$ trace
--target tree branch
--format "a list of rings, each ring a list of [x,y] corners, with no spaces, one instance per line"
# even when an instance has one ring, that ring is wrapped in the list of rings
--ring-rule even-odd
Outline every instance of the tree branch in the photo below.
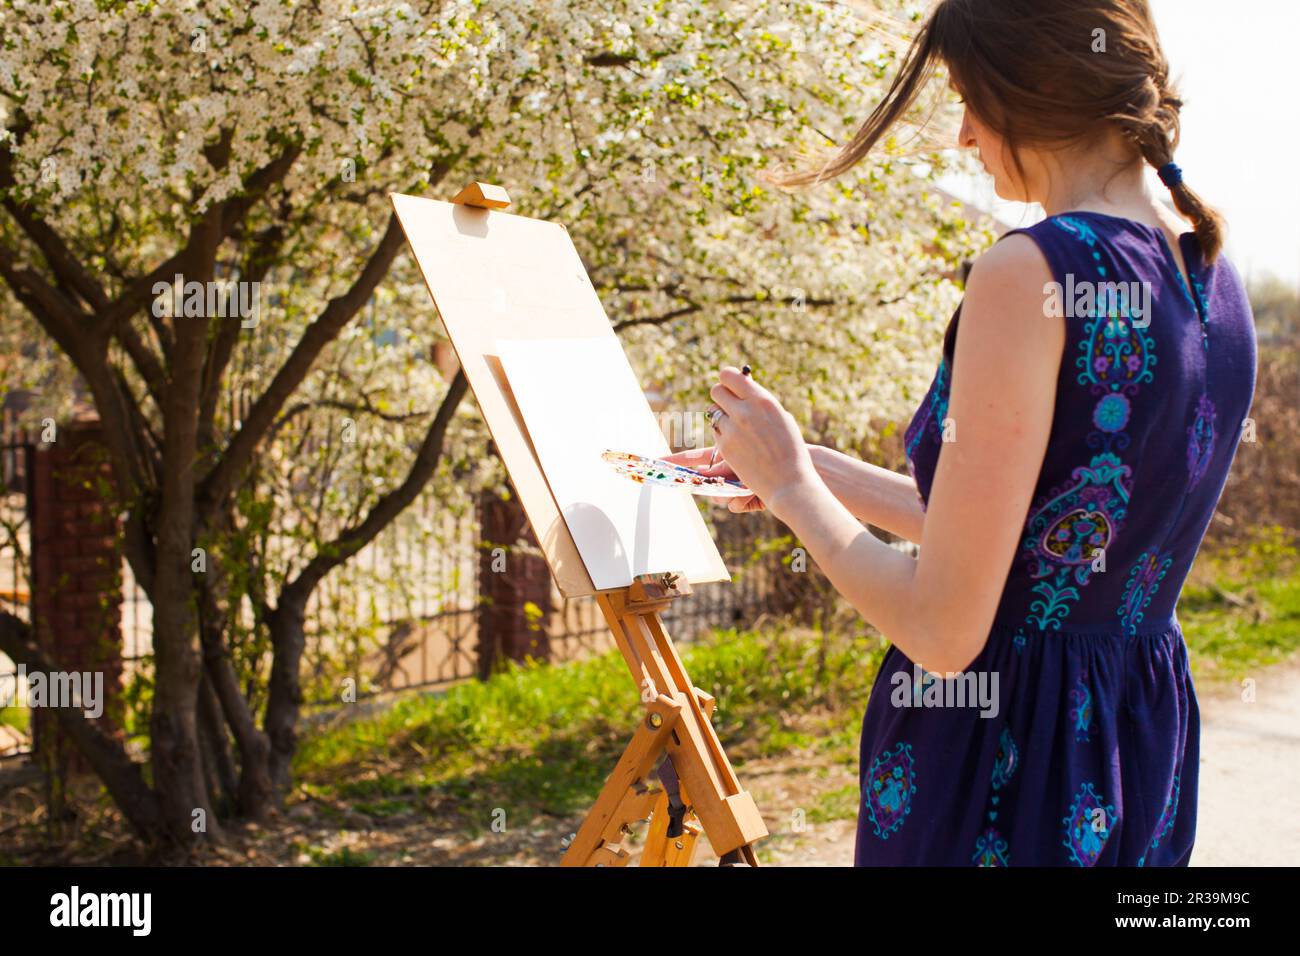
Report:
[[[4,207],[40,250],[58,283],[76,293],[94,312],[107,306],[108,300],[103,289],[77,259],[60,236],[42,219],[32,215],[30,209],[12,199],[12,190],[15,185],[12,170],[12,153],[7,149],[0,149],[0,189],[5,192]]]
[[[69,736],[107,788],[137,833],[148,839],[156,836],[161,826],[161,809],[155,794],[146,783],[140,767],[132,761],[123,746],[97,722],[86,718],[82,712],[73,708],[58,707],[53,711],[61,729]],[[59,670],[41,651],[27,623],[6,612],[0,611],[0,649],[14,661],[32,671],[50,674]]]
[[[245,419],[217,462],[202,480],[199,497],[201,510],[208,513],[227,497],[281,409],[308,374],[322,350],[334,340],[365,303],[386,274],[404,239],[396,214],[391,214],[385,232],[357,279],[345,293],[331,300],[322,312],[307,328],[291,354],[253,405]]]
[[[395,517],[413,501],[431,477],[443,450],[447,429],[457,408],[467,389],[467,380],[462,368],[454,376],[403,483],[379,499],[360,523],[344,530],[331,542],[323,546],[302,571],[282,589],[280,603],[285,603],[286,594],[292,604],[306,599],[321,579],[333,569],[344,562],[377,536]]]
[[[157,282],[172,282],[177,272],[184,273],[184,266],[193,261],[196,252],[202,245],[215,239],[218,244],[226,238],[252,205],[287,174],[301,150],[301,145],[295,142],[287,145],[280,155],[248,177],[241,193],[225,200],[214,207],[220,214],[216,234],[212,235],[205,224],[211,209],[192,225],[186,244],[173,255],[145,275],[133,280],[100,314],[100,320],[116,333],[119,325],[129,317],[147,306],[153,297],[152,289]]]
[[[617,332],[627,328],[643,325],[661,325],[680,317],[702,311],[703,305],[691,301],[691,304],[659,315],[639,317],[622,320],[613,324],[613,328]],[[715,300],[719,304],[736,305],[783,301],[769,296],[747,295],[735,295]],[[804,300],[803,305],[807,307],[824,307],[840,304],[842,300],[809,298]],[[889,304],[882,301],[876,305]],[[684,295],[680,297],[690,302]]]

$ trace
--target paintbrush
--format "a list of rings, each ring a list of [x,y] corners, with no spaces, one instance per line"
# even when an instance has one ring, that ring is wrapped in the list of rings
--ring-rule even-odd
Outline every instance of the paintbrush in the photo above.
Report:
[[[718,451],[716,443],[715,444],[708,467],[710,470],[716,462]],[[752,371],[750,364],[744,364],[741,369],[741,373],[745,376],[750,376]]]

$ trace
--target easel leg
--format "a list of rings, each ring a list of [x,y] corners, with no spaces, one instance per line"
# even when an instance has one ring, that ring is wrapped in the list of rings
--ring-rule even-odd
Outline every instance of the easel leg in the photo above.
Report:
[[[618,849],[629,825],[649,815],[655,793],[645,789],[642,782],[662,753],[675,728],[679,725],[684,702],[661,696],[647,705],[647,712],[561,861],[561,866],[587,866],[603,862],[619,865]],[[616,855],[614,859],[609,858],[610,851]]]
[[[751,843],[768,834],[750,794],[742,789],[712,725],[713,698],[697,690],[691,683],[658,614],[663,602],[629,603],[626,593],[612,592],[597,597],[628,668],[646,696],[656,695],[647,707],[663,706],[664,701],[675,707],[672,728],[649,739],[640,727],[562,861],[562,865],[618,865],[626,862],[627,852],[620,844],[630,822],[642,816],[628,816],[636,794],[631,788],[643,778],[661,752],[669,754],[683,794],[688,790],[694,799],[690,807],[700,822],[686,821],[681,836],[668,837],[668,797],[662,796],[651,814],[651,825],[641,862],[643,866],[688,865],[702,829],[723,862],[758,864]]]
[[[683,832],[676,836],[668,836],[670,818],[667,793],[662,793],[655,805],[640,862],[640,867],[690,866],[701,831],[699,825],[688,818],[683,825]]]

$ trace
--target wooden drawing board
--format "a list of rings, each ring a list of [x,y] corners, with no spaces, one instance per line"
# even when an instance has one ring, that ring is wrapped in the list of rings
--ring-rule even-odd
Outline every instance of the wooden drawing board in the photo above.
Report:
[[[597,590],[629,586],[635,576],[674,570],[693,583],[715,579],[726,572],[690,491],[634,482],[602,459],[607,449],[630,450],[656,459],[671,451],[646,400],[644,392],[616,338],[605,336],[581,339],[497,340],[498,356],[550,489]]]
[[[626,561],[627,578],[609,576],[609,562],[593,562],[597,575],[590,572],[530,440],[527,421],[520,410],[498,355],[497,341],[511,340],[517,352],[519,340],[605,339],[613,343],[626,366],[619,342],[564,225],[505,212],[391,193],[393,205],[467,379],[559,589],[565,597],[578,597],[632,584],[633,563]],[[730,578],[697,508],[688,500],[689,516],[678,514],[662,530],[677,546],[654,549],[656,560],[668,566],[641,567],[635,573],[692,571],[687,578],[693,585]],[[582,429],[580,413],[547,418],[544,411],[529,409],[536,427],[548,427],[547,444],[556,440],[549,427]],[[602,481],[607,463],[593,461],[593,480]],[[629,480],[627,493],[635,502],[643,489]],[[642,393],[639,397],[644,417],[654,418]],[[589,407],[597,407],[603,396],[592,393]],[[636,554],[637,543],[628,541],[625,550]],[[635,419],[638,409],[626,409],[628,417]],[[670,496],[686,493],[661,489]]]

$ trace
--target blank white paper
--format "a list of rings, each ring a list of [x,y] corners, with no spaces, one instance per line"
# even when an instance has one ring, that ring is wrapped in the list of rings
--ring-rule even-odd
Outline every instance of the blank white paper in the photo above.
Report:
[[[730,579],[693,496],[684,489],[643,485],[617,473],[600,455],[607,449],[659,458],[671,451],[617,338],[611,337],[534,340],[497,340],[497,354],[536,455],[562,515],[597,590],[629,586],[636,574],[682,571],[691,583]]]

